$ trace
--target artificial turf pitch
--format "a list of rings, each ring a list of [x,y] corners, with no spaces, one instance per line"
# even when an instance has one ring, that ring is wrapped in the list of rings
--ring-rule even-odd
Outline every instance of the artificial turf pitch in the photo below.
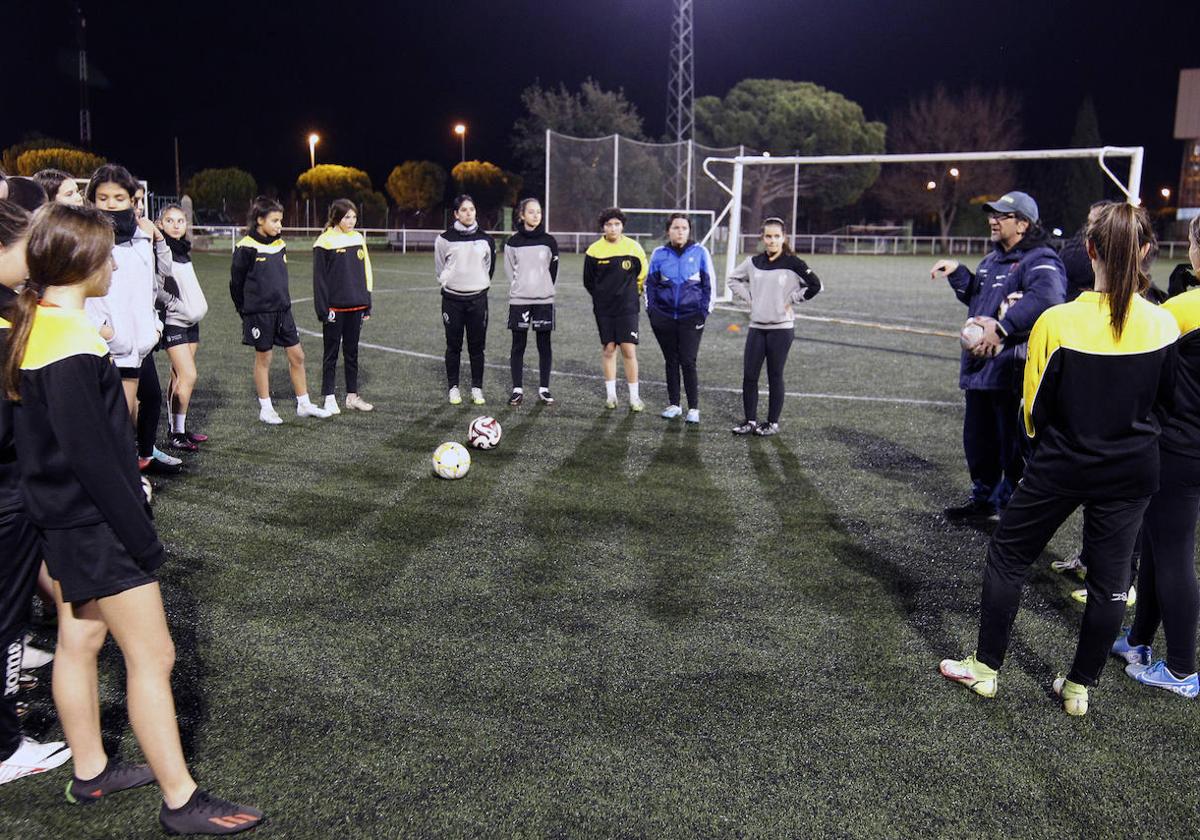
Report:
[[[646,413],[604,410],[595,330],[575,255],[560,270],[552,407],[508,407],[506,284],[492,290],[485,408],[446,405],[438,295],[429,254],[400,256],[375,253],[375,315],[364,329],[361,391],[378,409],[322,420],[295,418],[282,353],[277,353],[272,387],[284,426],[259,423],[250,362],[227,291],[228,253],[197,254],[196,265],[212,307],[201,329],[200,380],[189,423],[212,438],[179,479],[159,480],[155,516],[170,557],[161,579],[179,657],[174,680],[186,752],[200,784],[269,813],[259,836],[290,837],[742,837],[1183,836],[1193,833],[1200,797],[1193,768],[1200,740],[1192,703],[1133,684],[1111,660],[1085,719],[1068,718],[1050,693],[1051,679],[1070,664],[1080,609],[1067,595],[1077,583],[1049,572],[1049,560],[1077,550],[1078,520],[1063,529],[1031,576],[996,699],[984,700],[938,676],[937,661],[973,650],[985,533],[944,523],[940,509],[965,497],[957,343],[949,338],[802,320],[787,368],[788,389],[789,397],[777,438],[733,438],[727,429],[739,419],[744,314],[720,309],[711,316],[700,354],[703,423],[696,429],[656,416],[665,404],[661,356],[643,314],[640,358]],[[944,283],[929,280],[930,258],[812,257],[827,289],[801,313],[956,331],[965,313]],[[0,787],[0,837],[159,837],[153,786],[86,808],[65,804],[66,768]],[[442,440],[464,440],[469,419],[486,411],[504,424],[500,448],[476,454],[468,477],[451,483],[431,476],[429,454]],[[102,660],[103,727],[110,750],[132,760],[140,756],[125,715],[122,662],[111,642]],[[290,257],[297,322],[315,334],[308,253],[296,242]],[[27,730],[38,737],[58,736],[45,670]],[[310,394],[319,399],[321,339],[304,335]],[[536,390],[536,347],[526,351],[526,393]]]

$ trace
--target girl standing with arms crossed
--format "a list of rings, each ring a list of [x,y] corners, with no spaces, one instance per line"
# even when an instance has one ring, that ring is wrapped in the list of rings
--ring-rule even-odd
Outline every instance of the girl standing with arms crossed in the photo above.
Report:
[[[170,203],[161,212],[158,225],[164,234],[172,259],[172,278],[168,284],[173,292],[166,305],[162,342],[171,363],[171,376],[168,388],[168,398],[170,413],[170,447],[183,451],[197,451],[198,444],[208,440],[208,436],[187,431],[187,414],[198,375],[195,360],[199,342],[199,322],[207,313],[208,305],[196,275],[190,254],[191,243],[187,237],[188,221],[180,206]]]
[[[736,435],[755,434],[763,437],[777,434],[786,390],[783,372],[794,337],[794,307],[818,295],[822,288],[821,281],[805,262],[794,254],[785,239],[783,219],[769,218],[760,226],[764,252],[744,261],[726,280],[734,298],[750,303],[750,321],[744,355],[743,386],[744,422],[730,430]],[[769,401],[767,421],[757,422],[758,382],[764,360],[767,366]]]
[[[486,404],[482,388],[485,363],[486,334],[488,319],[488,293],[495,266],[495,245],[490,236],[478,226],[476,215],[476,206],[471,196],[463,194],[454,199],[455,223],[435,239],[435,272],[442,287],[442,315],[447,343],[445,355],[449,404],[460,405],[462,400],[459,384],[462,345],[465,330],[471,373],[471,401],[476,405]]]
[[[509,405],[520,405],[523,400],[523,362],[529,331],[535,332],[539,359],[539,401],[548,405],[554,402],[549,387],[552,359],[551,335],[555,325],[554,309],[555,291],[559,262],[557,241],[542,228],[542,207],[536,198],[525,198],[518,205],[518,231],[506,242],[504,252],[506,269],[510,280],[508,328],[512,331],[512,348],[510,358],[513,387]]]
[[[363,234],[355,230],[357,215],[354,204],[346,199],[338,199],[331,204],[326,228],[313,245],[314,305],[322,327],[324,346],[322,384],[325,410],[333,414],[340,413],[334,392],[339,348],[343,354],[347,409],[370,411],[375,407],[361,398],[358,393],[358,351],[362,324],[370,318],[373,277],[369,254]]]
[[[35,215],[27,247],[29,278],[13,314],[3,381],[7,397],[20,403],[14,410],[16,447],[30,519],[42,531],[43,549],[55,581],[59,612],[59,638],[52,692],[72,755],[75,775],[65,791],[71,803],[94,801],[110,793],[157,782],[164,797],[159,822],[172,833],[228,834],[255,827],[264,819],[261,811],[221,800],[198,788],[183,757],[170,682],[175,654],[155,573],[165,556],[150,515],[133,454],[133,436],[119,375],[83,306],[86,299],[106,294],[111,280],[113,235],[109,221],[95,209],[50,205]],[[101,739],[96,660],[109,632],[114,637],[126,662],[129,719],[149,766],[122,765],[109,759]]]

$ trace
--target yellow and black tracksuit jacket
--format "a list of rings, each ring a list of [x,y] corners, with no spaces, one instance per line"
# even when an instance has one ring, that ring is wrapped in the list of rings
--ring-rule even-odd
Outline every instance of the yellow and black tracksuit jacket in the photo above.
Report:
[[[65,529],[106,522],[135,561],[150,567],[161,563],[163,551],[141,486],[132,427],[119,375],[106,344],[84,311],[38,306],[21,364],[20,398],[12,413],[26,514],[42,530]]]
[[[1176,346],[1175,385],[1172,404],[1164,413],[1160,447],[1175,454],[1195,459],[1200,458],[1200,289],[1193,289],[1166,301],[1161,308],[1174,317],[1181,334]]]
[[[1075,301],[1051,307],[1039,317],[1030,335],[1024,379],[1023,413],[1026,435],[1038,441],[1023,480],[1045,491],[1076,497],[1135,498],[1153,494],[1158,488],[1158,440],[1161,429],[1155,410],[1158,403],[1171,401],[1175,347],[1180,332],[1172,315],[1137,296],[1132,297],[1120,340],[1113,335],[1107,295],[1091,291],[1082,293]]]
[[[640,298],[648,267],[648,260],[642,247],[632,238],[623,235],[618,241],[610,242],[604,237],[594,243],[586,250],[583,273],[583,283],[593,300],[593,307],[595,315],[610,316],[640,312]]]
[[[230,287],[231,296],[239,315],[285,311],[291,307],[286,250],[286,246],[282,238],[262,237],[254,230],[237,243],[233,256]]]
[[[330,227],[324,231],[313,244],[313,258],[314,307],[319,320],[326,321],[330,312],[364,311],[370,315],[373,274],[369,255],[363,235],[357,231],[346,233]]]

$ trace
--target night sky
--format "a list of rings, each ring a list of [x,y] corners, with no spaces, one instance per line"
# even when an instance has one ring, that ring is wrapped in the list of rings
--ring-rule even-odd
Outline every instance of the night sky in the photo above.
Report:
[[[457,119],[468,123],[467,156],[511,165],[510,126],[521,113],[519,92],[534,80],[573,87],[590,75],[607,88],[622,87],[644,117],[648,135],[663,133],[672,2],[666,0],[447,2],[126,3],[85,0],[91,65],[105,84],[92,92],[94,150],[148,178],[161,192],[173,192],[173,136],[180,137],[184,175],[207,166],[238,165],[285,193],[308,164],[307,132],[319,132],[318,161],[364,167],[379,190],[392,166],[408,159],[430,159],[453,166],[460,154],[451,126]],[[1095,98],[1104,143],[1147,146],[1145,193],[1176,184],[1183,145],[1171,138],[1179,69],[1200,66],[1200,1],[1109,3],[1080,0],[986,3],[957,0],[843,0],[695,0],[697,95],[722,94],[743,77],[772,77],[814,81],[861,103],[869,118],[885,119],[892,108],[942,82],[955,90],[971,84],[1007,87],[1025,98],[1026,147],[1067,146],[1078,107],[1088,93]],[[0,68],[5,87],[0,100],[0,148],[33,132],[78,141],[73,4],[64,0],[5,0],[0,5]]]

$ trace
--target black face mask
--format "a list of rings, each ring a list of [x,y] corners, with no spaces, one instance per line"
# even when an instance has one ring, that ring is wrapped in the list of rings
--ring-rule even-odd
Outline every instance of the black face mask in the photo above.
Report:
[[[183,238],[176,239],[169,236],[165,236],[165,241],[172,253],[173,262],[184,263],[190,262],[190,251],[192,246],[190,242]]]
[[[134,208],[129,208],[124,210],[114,211],[104,211],[113,223],[116,243],[120,244],[131,241],[137,228],[137,222]]]

